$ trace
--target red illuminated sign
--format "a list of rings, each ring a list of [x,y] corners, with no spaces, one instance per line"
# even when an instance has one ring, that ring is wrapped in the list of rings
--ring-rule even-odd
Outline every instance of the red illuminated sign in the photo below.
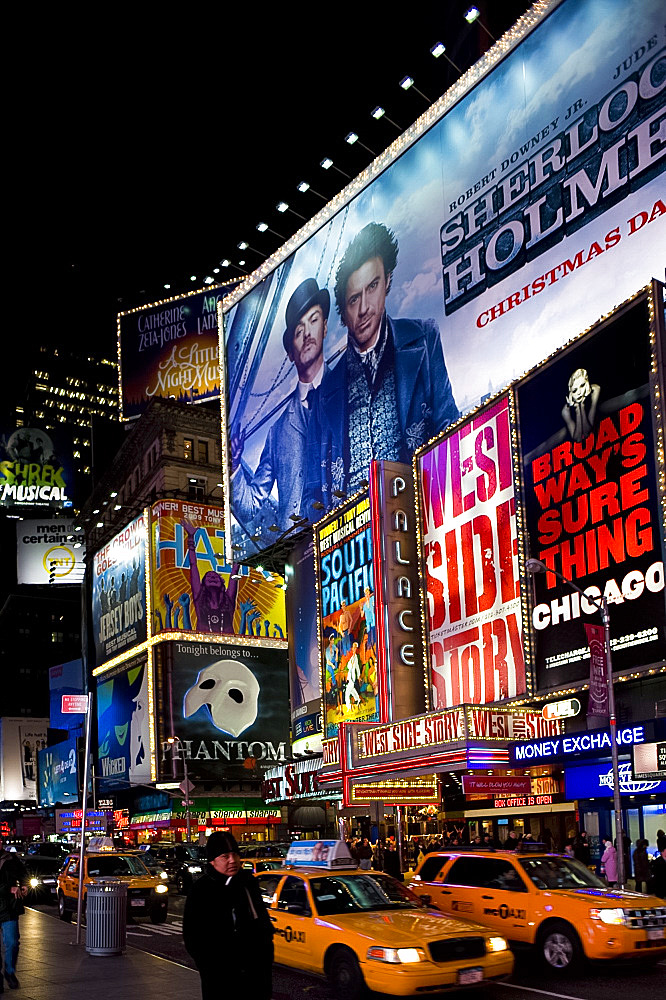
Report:
[[[468,794],[483,794],[487,796],[528,795],[531,791],[531,777],[515,777],[463,775],[463,793]]]
[[[520,586],[509,396],[504,397],[446,436],[418,458],[426,578],[432,699],[435,710],[462,704],[483,704],[513,697],[525,693],[526,681],[521,629]]]
[[[554,800],[553,795],[547,794],[542,795],[531,795],[515,797],[497,798],[493,801],[495,809],[508,808],[516,808],[540,805],[552,805]]]

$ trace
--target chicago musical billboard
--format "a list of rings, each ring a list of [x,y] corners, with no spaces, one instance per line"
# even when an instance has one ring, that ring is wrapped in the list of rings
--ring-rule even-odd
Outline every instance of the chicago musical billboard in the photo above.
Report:
[[[521,44],[498,46],[458,83],[348,190],[350,200],[334,212],[324,209],[322,225],[274,269],[260,268],[250,292],[232,294],[224,308],[226,414],[230,443],[226,494],[229,504],[229,539],[245,554],[272,543],[271,523],[286,532],[300,514],[312,520],[313,502],[332,508],[340,491],[350,495],[362,486],[371,458],[410,462],[411,454],[456,419],[516,379],[663,270],[664,216],[662,139],[666,56],[662,4],[657,0],[566,0],[544,5],[546,16],[527,15]]]
[[[534,575],[532,617],[537,687],[545,690],[588,678],[591,660],[583,624],[601,622],[598,604],[603,594],[608,601],[613,669],[619,671],[639,663],[661,662],[666,655],[666,621],[662,540],[663,513],[658,490],[651,381],[652,354],[647,298],[644,294],[558,355],[518,386],[517,396],[529,555],[539,560],[552,572]]]
[[[432,708],[441,709],[464,703],[483,704],[515,697],[526,692],[526,674],[523,648],[514,481],[514,460],[512,455],[510,398],[507,394],[417,456],[426,586]]]
[[[151,586],[153,633],[176,631],[276,638],[285,639],[285,604],[282,578],[250,567],[226,564],[224,547],[223,510],[213,506],[178,500],[162,500],[151,507]]]

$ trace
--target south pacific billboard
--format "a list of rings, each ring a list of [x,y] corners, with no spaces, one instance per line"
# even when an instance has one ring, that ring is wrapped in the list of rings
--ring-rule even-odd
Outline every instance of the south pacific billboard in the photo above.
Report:
[[[124,420],[140,415],[154,397],[171,398],[183,402],[194,402],[218,397],[219,393],[218,337],[217,332],[217,303],[235,285],[235,281],[160,301],[117,314],[121,415]]]
[[[445,709],[464,703],[484,704],[518,696],[526,692],[526,673],[523,647],[518,554],[510,398],[506,394],[417,456],[427,599],[427,612],[432,708]]]
[[[289,638],[289,669],[292,736],[292,749],[294,753],[311,752],[321,752],[322,725],[321,708],[321,681],[319,649],[317,639],[317,611],[313,540],[312,535],[294,548],[285,567],[285,578],[287,582],[286,608]]]
[[[224,544],[224,514],[222,508],[177,500],[163,500],[151,507],[151,577],[153,634],[170,631],[193,632],[284,639],[286,634],[283,578],[249,567],[226,563]]]
[[[224,307],[226,414],[230,444],[226,474],[230,532],[228,542],[249,553],[272,543],[271,523],[287,532],[299,515],[313,519],[313,502],[332,508],[339,493],[353,494],[367,477],[370,458],[408,462],[414,451],[488,396],[502,389],[663,271],[665,232],[663,119],[666,57],[663,6],[658,0],[565,0],[544,5],[545,14],[518,44],[489,55],[441,99],[429,118],[396,141],[394,160],[385,155],[349,191],[354,196],[270,272],[262,270],[250,292],[232,294]]]
[[[148,665],[144,660],[123,665],[104,675],[97,683],[97,719],[99,776],[102,790],[110,790],[115,786],[149,782],[151,777],[150,756],[150,714],[148,698],[149,690]]]
[[[289,737],[289,705],[287,649],[269,645],[174,641],[166,650],[158,668],[158,703],[161,707],[158,720],[159,772],[162,780],[182,775],[182,755],[187,756],[189,780],[216,783],[225,778],[250,778],[288,757]],[[176,737],[178,742],[169,745],[168,737]]]
[[[518,386],[517,395],[529,554],[552,571],[533,576],[533,605],[531,611],[537,686],[546,690],[589,678],[590,656],[583,624],[601,624],[599,605],[603,594],[608,602],[613,669],[621,671],[639,663],[662,662],[666,655],[666,618],[662,540],[663,515],[658,488],[651,384],[652,354],[647,296],[643,295],[580,339]]]
[[[366,722],[379,721],[377,642],[370,500],[367,491],[339,508],[329,517],[315,526],[315,562],[317,574],[317,591],[324,733],[326,738],[336,736],[340,721]]]
[[[98,666],[147,638],[145,577],[146,541],[145,519],[142,513],[115,535],[102,549],[95,553],[93,562],[92,599],[92,615],[96,662]]]

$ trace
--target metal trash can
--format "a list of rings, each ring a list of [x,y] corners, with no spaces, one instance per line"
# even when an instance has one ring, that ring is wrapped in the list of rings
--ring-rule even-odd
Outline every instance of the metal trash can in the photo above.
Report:
[[[118,879],[93,879],[87,886],[86,919],[86,951],[93,956],[108,956],[121,954],[126,948],[127,884]]]

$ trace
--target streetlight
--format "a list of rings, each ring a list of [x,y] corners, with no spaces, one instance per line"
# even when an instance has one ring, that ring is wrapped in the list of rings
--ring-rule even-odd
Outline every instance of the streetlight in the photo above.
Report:
[[[617,847],[617,865],[618,883],[624,889],[625,879],[624,846],[623,840],[621,803],[617,735],[617,730],[610,639],[608,603],[605,594],[598,597],[587,594],[575,583],[556,570],[545,565],[541,560],[530,558],[525,562],[527,573],[534,574],[551,572],[557,577],[580,594],[600,611],[604,634],[604,643],[606,655],[606,678],[608,694],[608,703],[613,781],[613,793]]]
[[[182,759],[183,763],[185,794],[186,820],[186,836],[188,845],[191,841],[191,828],[190,805],[189,792],[190,794],[190,785],[188,775],[187,760],[184,751]],[[166,740],[173,748],[176,743],[179,745],[176,749],[185,750],[179,737],[172,736]],[[174,760],[172,748],[172,762]]]

